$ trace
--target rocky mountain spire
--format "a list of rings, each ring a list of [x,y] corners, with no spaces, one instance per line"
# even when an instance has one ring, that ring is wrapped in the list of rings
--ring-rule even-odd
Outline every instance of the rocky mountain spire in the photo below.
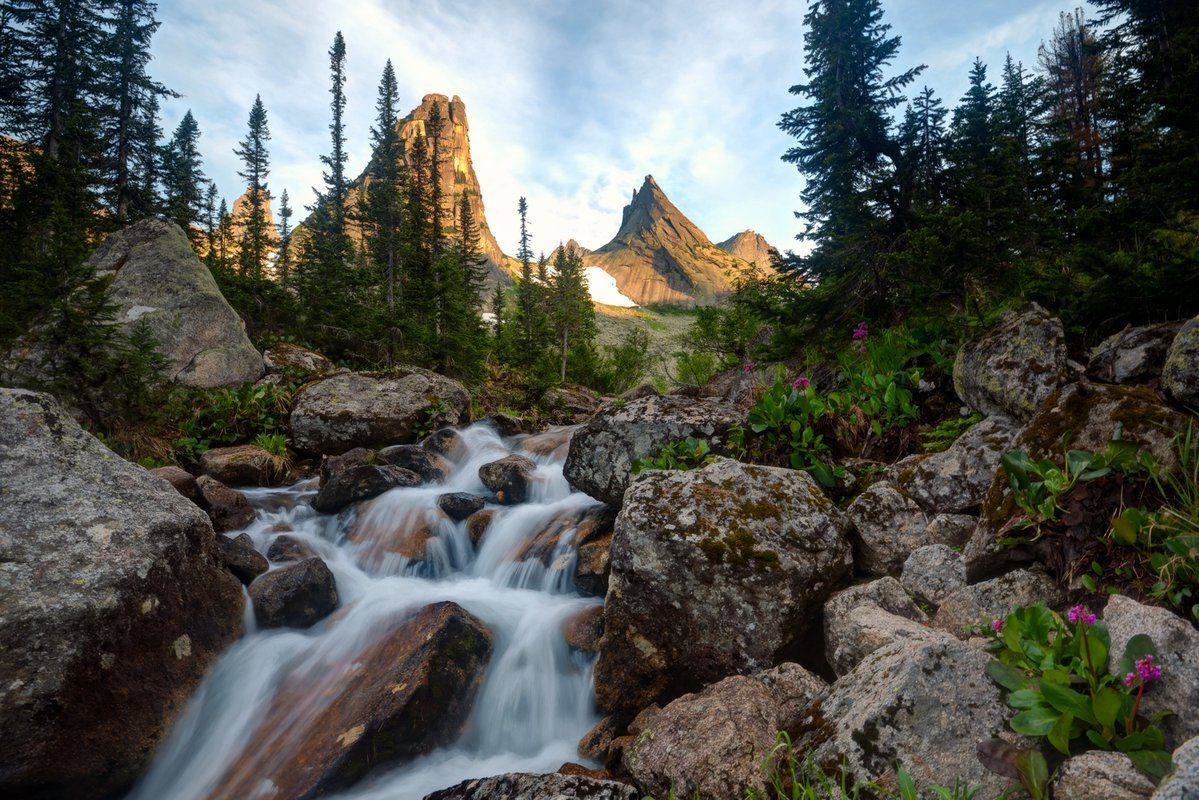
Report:
[[[752,230],[748,229],[717,244],[719,248],[747,262],[765,270],[771,270],[774,257],[778,255],[778,250],[774,247],[760,234]]]

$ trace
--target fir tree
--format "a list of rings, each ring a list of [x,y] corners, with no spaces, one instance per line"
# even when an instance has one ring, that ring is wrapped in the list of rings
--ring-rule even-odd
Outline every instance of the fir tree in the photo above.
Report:
[[[290,220],[294,213],[291,207],[288,193],[285,188],[280,195],[279,221],[279,252],[276,264],[280,285],[286,289],[289,284],[292,264],[291,253],[291,237],[292,231]]]
[[[589,379],[594,360],[594,340],[597,333],[594,309],[584,275],[582,255],[572,246],[568,248],[559,244],[553,261],[554,271],[549,280],[549,295],[550,315],[558,358],[559,380],[565,381],[572,361],[574,377],[579,380]]]
[[[192,242],[194,247],[202,243],[204,232],[198,225],[206,216],[206,201],[205,192],[207,180],[202,169],[198,143],[200,132],[192,113],[188,110],[177,127],[166,149],[163,174],[163,181],[167,216],[182,228]]]
[[[369,178],[358,218],[363,231],[367,253],[383,286],[384,307],[382,311],[386,345],[384,356],[385,363],[389,365],[396,360],[400,330],[398,309],[404,304],[404,279],[401,246],[403,220],[402,147],[396,128],[398,109],[398,85],[392,64],[388,59],[382,74],[377,94],[375,122],[371,129],[371,142],[374,155],[368,169]]]
[[[243,167],[237,174],[247,182],[247,198],[248,206],[243,223],[244,231],[240,243],[240,267],[242,275],[253,280],[262,280],[264,267],[269,251],[270,241],[267,227],[272,223],[267,217],[266,208],[270,197],[266,179],[269,174],[269,157],[267,146],[270,136],[266,112],[260,96],[257,96],[249,114],[247,135],[233,152],[242,159]]]

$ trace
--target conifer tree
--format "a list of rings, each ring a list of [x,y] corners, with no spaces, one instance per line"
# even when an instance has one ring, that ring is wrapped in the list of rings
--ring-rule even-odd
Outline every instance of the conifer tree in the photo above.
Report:
[[[521,197],[518,202],[518,212],[520,219],[520,236],[517,253],[517,257],[521,263],[521,273],[517,283],[517,308],[514,322],[516,329],[514,340],[514,356],[519,363],[528,364],[535,361],[544,344],[537,340],[538,325],[537,320],[540,312],[538,288],[534,281],[533,274],[531,240],[528,228],[528,204],[525,197]]]
[[[584,275],[582,256],[573,245],[568,248],[560,244],[556,251],[553,263],[554,271],[549,280],[549,297],[550,315],[558,358],[559,380],[565,381],[572,361],[576,379],[587,380],[594,361],[594,340],[597,333],[594,309]]]
[[[382,74],[377,94],[375,122],[371,129],[372,160],[368,168],[369,179],[358,217],[364,236],[367,254],[382,285],[384,306],[381,312],[386,344],[383,359],[390,366],[396,360],[400,330],[399,310],[404,304],[404,275],[401,243],[403,222],[402,145],[396,127],[398,112],[398,85],[392,63],[387,60]]]
[[[240,269],[243,276],[256,281],[262,279],[270,244],[268,229],[272,222],[267,219],[266,208],[270,197],[266,179],[269,174],[269,157],[267,146],[270,136],[266,111],[258,94],[249,114],[247,135],[233,152],[242,159],[243,167],[237,174],[247,182],[248,209],[243,223],[244,231],[240,243]]]
[[[469,198],[463,193],[458,202],[458,221],[459,239],[462,256],[463,284],[469,306],[477,313],[481,310],[484,300],[483,294],[487,280],[487,259],[481,254],[479,229],[475,221]]]
[[[202,243],[204,232],[198,225],[205,216],[205,192],[207,181],[202,167],[198,144],[200,130],[189,108],[180,122],[166,148],[163,173],[163,183],[167,216],[182,228],[192,242],[194,247]]]
[[[289,221],[294,212],[290,205],[288,192],[285,188],[280,195],[279,221],[279,252],[276,264],[279,282],[283,288],[287,288],[290,281],[292,264],[291,251],[291,239],[292,229]]]

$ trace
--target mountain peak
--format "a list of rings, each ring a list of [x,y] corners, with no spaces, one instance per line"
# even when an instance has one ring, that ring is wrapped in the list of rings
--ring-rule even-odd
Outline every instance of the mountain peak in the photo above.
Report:
[[[596,252],[604,252],[613,247],[625,245],[646,233],[656,240],[673,241],[686,247],[713,246],[709,238],[673,204],[651,175],[647,175],[640,189],[634,190],[630,203],[623,210],[621,227],[613,241]]]
[[[755,264],[759,267],[768,269],[772,267],[774,258],[778,253],[777,248],[773,247],[762,235],[749,228],[721,242],[716,246],[748,263]]]

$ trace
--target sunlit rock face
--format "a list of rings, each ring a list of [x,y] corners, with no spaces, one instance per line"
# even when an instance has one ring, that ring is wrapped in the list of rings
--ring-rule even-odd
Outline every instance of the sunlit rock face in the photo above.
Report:
[[[774,247],[760,234],[752,230],[747,230],[734,235],[725,241],[719,242],[716,246],[736,257],[765,271],[772,269],[773,260],[778,254],[778,250]]]

